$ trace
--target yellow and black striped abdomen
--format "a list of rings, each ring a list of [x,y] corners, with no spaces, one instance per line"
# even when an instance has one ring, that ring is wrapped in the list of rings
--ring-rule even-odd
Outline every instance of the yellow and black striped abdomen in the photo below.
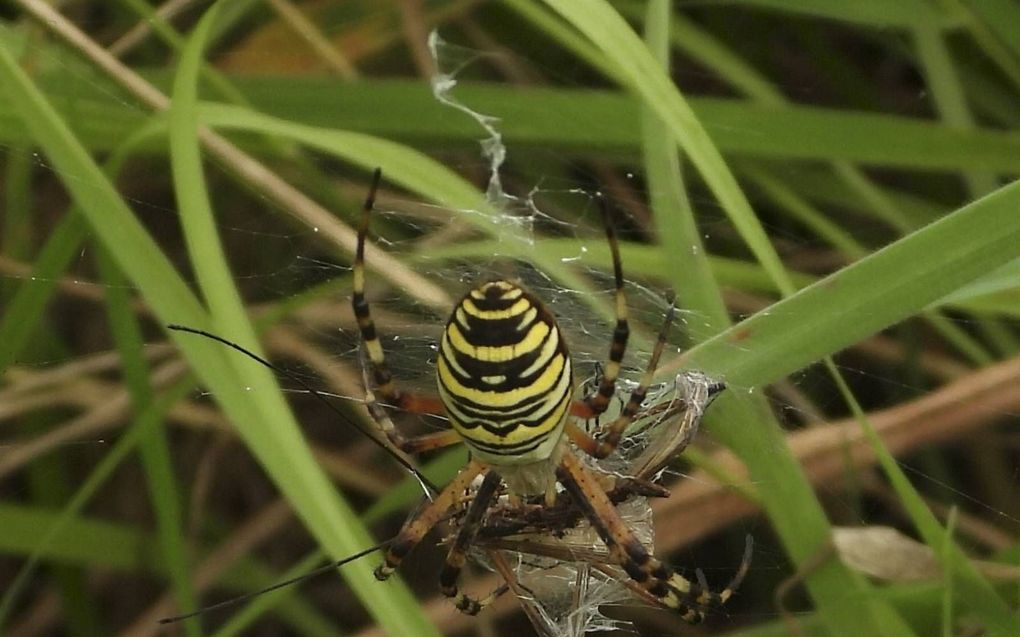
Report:
[[[453,426],[480,460],[495,465],[532,463],[549,457],[561,436],[573,389],[571,365],[566,346],[553,317],[535,297],[517,285],[504,280],[482,284],[467,294],[455,308],[443,334],[438,365],[438,385],[440,397]]]

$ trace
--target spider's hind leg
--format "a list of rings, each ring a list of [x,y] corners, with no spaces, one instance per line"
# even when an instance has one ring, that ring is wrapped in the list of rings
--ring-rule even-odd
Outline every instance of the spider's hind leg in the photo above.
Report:
[[[442,593],[453,600],[457,609],[468,615],[476,615],[509,588],[505,585],[501,586],[484,598],[476,599],[460,591],[457,584],[460,573],[467,559],[467,550],[476,537],[484,515],[495,498],[498,488],[502,481],[501,477],[491,470],[483,481],[461,522],[460,528],[449,551],[443,568],[440,574],[440,584]]]
[[[398,534],[389,545],[383,563],[375,571],[375,577],[379,580],[385,580],[398,568],[404,557],[424,538],[426,534],[442,520],[478,475],[486,468],[476,461],[472,461],[462,469],[446,487],[414,517],[405,523]]]
[[[703,620],[706,606],[724,603],[732,594],[746,570],[749,557],[745,554],[745,561],[733,582],[721,593],[711,593],[703,584],[690,581],[650,554],[629,528],[598,483],[597,477],[574,455],[568,452],[564,455],[557,473],[558,478],[607,546],[611,557],[635,582],[663,605],[675,611],[688,623],[698,623]]]

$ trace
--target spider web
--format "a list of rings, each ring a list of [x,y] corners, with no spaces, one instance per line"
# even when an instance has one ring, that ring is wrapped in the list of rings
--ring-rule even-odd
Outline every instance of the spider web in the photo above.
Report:
[[[519,603],[531,607],[528,615],[539,634],[560,637],[577,637],[594,632],[634,628],[629,622],[604,615],[602,607],[629,602],[635,595],[622,583],[628,576],[609,559],[607,548],[587,521],[580,521],[576,527],[560,529],[557,537],[523,534],[514,537],[521,541],[550,545],[569,557],[546,557],[527,552],[507,552],[511,558]],[[596,471],[621,477],[638,476],[657,481],[664,465],[687,445],[696,433],[702,415],[712,399],[708,388],[717,381],[695,371],[678,373],[673,380],[652,385],[643,404],[645,411],[659,405],[661,412],[637,419],[627,431],[617,452],[598,462],[577,451]],[[457,76],[477,60],[478,53],[448,43],[434,30],[427,41],[438,71],[431,81],[435,99],[475,120],[486,136],[480,140],[481,157],[489,163],[486,203],[503,214],[521,220],[520,227],[533,229],[535,219],[549,219],[535,202],[538,186],[523,198],[506,193],[500,171],[509,154],[499,129],[499,120],[471,109],[456,97]],[[581,370],[577,398],[594,393],[600,378],[599,364],[604,358],[611,325],[583,319],[584,307],[564,308],[562,302],[553,308],[560,325],[570,337],[572,356]],[[651,506],[644,496],[632,496],[616,508],[642,544],[654,547],[654,526]],[[620,414],[627,395],[638,386],[634,380],[624,377],[617,382],[617,394],[603,417],[581,424],[591,432],[599,421],[609,423]],[[565,294],[546,278],[528,282],[540,288],[553,303]],[[635,295],[630,284],[628,294],[647,299],[655,293],[643,288]],[[474,555],[480,563],[488,564],[486,553],[476,550]],[[664,314],[660,299],[654,312]],[[579,351],[576,344],[580,339],[584,345]],[[576,259],[584,261],[584,249]],[[569,559],[571,554],[579,556],[574,562]],[[638,352],[646,358],[648,351]],[[575,194],[588,194],[574,189]]]

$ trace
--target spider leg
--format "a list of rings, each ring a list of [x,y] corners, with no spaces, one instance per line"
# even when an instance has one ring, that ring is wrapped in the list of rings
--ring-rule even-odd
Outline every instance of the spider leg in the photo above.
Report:
[[[365,376],[365,405],[372,419],[393,445],[406,453],[415,454],[433,450],[461,442],[461,438],[454,429],[449,429],[413,437],[405,437],[397,428],[381,403],[377,400],[367,377],[367,372],[363,369]],[[420,397],[409,394],[403,394],[404,398],[420,399]],[[436,413],[431,411],[415,413]],[[442,413],[440,405],[438,413]]]
[[[417,454],[441,448],[463,442],[463,440],[455,430],[451,429],[422,434],[422,435],[404,439],[401,448],[405,451],[412,454]]]
[[[616,449],[625,430],[635,419],[646,396],[665,346],[670,328],[675,314],[675,305],[671,303],[646,369],[640,380],[638,387],[633,390],[620,415],[611,423],[603,427],[592,437],[573,423],[567,423],[566,432],[571,441],[590,456],[599,459],[605,458]]]
[[[366,277],[364,261],[365,244],[381,176],[381,169],[376,169],[363,207],[361,223],[359,227],[353,273],[352,306],[368,357],[372,377],[382,403],[413,413],[439,415],[444,413],[441,403],[437,397],[430,397],[401,391],[396,385],[393,375],[385,359],[385,353],[378,335],[364,291]],[[418,442],[404,438],[396,429],[369,386],[367,372],[362,365],[366,375],[366,404],[372,417],[395,446],[411,453],[415,449],[432,449],[458,442],[458,438],[452,438],[445,432],[429,437],[427,441]]]
[[[604,412],[615,392],[615,386],[625,352],[629,336],[628,310],[624,288],[624,280],[617,236],[611,220],[608,205],[604,197],[599,198],[606,235],[612,257],[614,271],[616,324],[613,333],[608,359],[598,388],[593,395],[585,397],[582,404],[571,409],[574,415],[587,419],[592,418]]]
[[[447,513],[456,503],[461,493],[465,492],[477,475],[487,469],[478,461],[471,461],[461,470],[447,486],[412,519],[408,521],[390,544],[385,555],[384,562],[375,571],[375,577],[381,581],[387,579],[399,566],[402,560]]]
[[[509,588],[506,584],[501,586],[484,598],[479,600],[459,591],[457,584],[458,578],[467,558],[467,549],[477,536],[483,516],[494,499],[502,478],[491,470],[486,476],[476,494],[463,519],[459,530],[448,554],[439,578],[442,593],[453,600],[457,609],[468,615],[475,615]]]
[[[352,306],[370,361],[375,381],[384,400],[391,403],[398,394],[393,382],[393,376],[385,360],[385,355],[377,334],[376,329],[364,291],[365,281],[364,252],[366,239],[375,200],[381,178],[381,169],[377,168],[373,174],[371,185],[363,206],[361,222],[358,232],[355,259],[353,265],[353,283]]]
[[[674,610],[687,622],[698,623],[704,618],[703,605],[716,600],[716,596],[703,590],[699,584],[693,583],[672,570],[669,566],[652,556],[636,537],[599,486],[597,478],[574,454],[567,452],[563,456],[557,476],[608,548],[611,558],[641,587],[653,596],[663,605]]]

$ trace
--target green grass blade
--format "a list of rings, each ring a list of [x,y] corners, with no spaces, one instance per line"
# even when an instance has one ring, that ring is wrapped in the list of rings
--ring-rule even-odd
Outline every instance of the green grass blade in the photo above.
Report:
[[[174,592],[179,605],[184,608],[195,608],[195,595],[191,582],[190,561],[183,532],[184,528],[181,512],[180,491],[174,474],[164,420],[155,418],[139,441],[139,450],[157,523],[159,544],[165,558]],[[134,412],[139,414],[152,411],[154,397],[150,381],[150,370],[143,354],[144,345],[139,325],[131,307],[126,281],[102,246],[97,249],[99,269],[106,287],[106,308],[112,334],[121,358],[122,374],[130,395]],[[196,623],[184,627],[187,636],[196,637],[202,633]]]
[[[6,48],[0,47],[0,85],[5,103],[12,105],[23,121],[25,129],[49,157],[58,175],[74,177],[63,180],[73,199],[78,203],[94,232],[164,323],[177,322],[204,329],[212,329],[208,316],[150,236],[143,229],[71,130],[20,68]],[[222,349],[212,348],[204,341],[174,333],[172,337],[230,418],[238,424],[246,442],[272,475],[287,478],[279,482],[319,541],[339,558],[373,543],[363,532],[351,536],[348,522],[354,516],[346,514],[331,485],[313,461],[281,397],[266,399],[274,392],[260,389],[276,387],[273,379],[254,370],[242,376]],[[365,595],[377,597],[381,606],[392,609],[382,620],[393,634],[435,634],[412,598],[398,582],[381,587],[374,579],[367,564],[354,564],[345,571]]]
[[[0,373],[13,362],[32,337],[40,323],[40,318],[59,281],[60,276],[78,253],[87,231],[87,224],[78,212],[71,210],[53,231],[34,263],[31,283],[20,286],[0,317]]]
[[[297,123],[262,114],[245,108],[219,104],[203,104],[201,110],[201,122],[222,131],[241,130],[285,137],[317,150],[329,153],[370,171],[376,167],[382,168],[385,180],[417,193],[446,208],[453,210],[469,210],[483,213],[470,216],[469,221],[486,234],[494,234],[505,226],[497,226],[498,219],[479,191],[466,180],[421,152],[404,145],[361,133]]]
[[[548,4],[585,35],[608,56],[612,57],[620,68],[628,88],[643,99],[643,104],[658,116],[675,141],[690,159],[754,255],[784,293],[791,293],[794,289],[777,255],[759,223],[750,205],[708,133],[691,108],[640,40],[610,5],[602,0],[594,0],[581,4],[565,0],[546,0]]]
[[[1020,133],[983,128],[972,131],[955,129],[936,122],[880,113],[791,105],[781,108],[740,99],[691,98],[690,105],[721,151],[731,155],[771,159],[840,160],[919,170],[962,170],[972,168],[1007,173],[1020,171]],[[451,117],[420,82],[392,80],[345,84],[315,78],[239,77],[231,78],[257,110],[295,123],[347,130],[420,145],[445,144],[476,150],[479,132],[469,119]],[[500,118],[504,141],[512,148],[534,147],[591,155],[607,154],[619,160],[620,153],[639,154],[641,141],[639,100],[619,92],[561,89],[521,89],[465,82],[457,86],[458,98],[473,109]],[[75,95],[74,126],[82,141],[93,151],[110,150],[146,118],[105,95]],[[26,133],[9,102],[0,101],[0,142],[26,143]],[[52,74],[44,76],[46,89],[55,96],[66,96],[68,76]],[[164,147],[153,144],[148,151],[162,155]]]
[[[828,2],[816,0],[731,0],[728,4],[744,5],[800,14],[858,25],[883,28],[897,27],[906,28],[913,26],[920,17],[938,22],[945,26],[952,26],[951,17],[935,9],[932,3],[927,3],[922,0],[898,0],[894,3],[883,0],[857,0],[852,3]]]
[[[1010,0],[962,0],[963,4],[981,19],[982,24],[991,30],[994,34],[1012,53],[1014,62],[1020,58],[1020,31],[1015,26],[1020,23],[1020,6]]]
[[[645,106],[642,113],[644,168],[648,185],[650,204],[659,232],[661,248],[653,257],[657,267],[660,262],[666,264],[667,279],[677,295],[680,307],[696,311],[707,332],[711,334],[717,333],[728,325],[727,312],[711,270],[685,187],[678,145],[674,141],[657,115]],[[650,49],[668,72],[669,40],[668,3],[658,2],[650,4],[645,22]],[[628,259],[628,268],[633,263]]]
[[[595,48],[576,31],[563,24],[556,16],[540,5],[529,0],[506,0],[505,4],[530,22],[532,26],[540,30],[553,40],[598,71],[611,78],[619,77],[619,71],[612,61]]]
[[[715,373],[741,386],[770,383],[912,315],[989,272],[1020,257],[1020,182],[1015,182],[991,194],[825,278],[695,348],[688,364]],[[813,320],[790,323],[791,316],[810,316]]]
[[[98,568],[118,572],[165,576],[171,566],[164,561],[165,555],[154,540],[132,527],[102,519],[14,504],[0,503],[0,523],[6,531],[0,535],[0,552],[15,555],[27,555],[59,565]],[[243,558],[224,573],[219,583],[227,591],[249,592],[279,581],[280,575],[249,558]],[[281,605],[278,615],[298,630],[313,635],[337,635],[338,628],[319,615],[312,605],[298,595]],[[75,513],[81,510],[81,506],[112,473],[110,469],[131,455],[142,436],[130,433],[114,446],[112,460],[95,467],[99,480],[88,479],[81,490],[89,492],[87,496],[76,495],[72,500]],[[175,401],[192,389],[190,380],[171,390]],[[53,539],[42,546],[39,529],[53,530]],[[163,405],[171,405],[173,401],[166,401]]]
[[[953,542],[950,532],[943,528],[881,440],[866,414],[854,397],[830,360],[827,364],[841,392],[861,426],[899,498],[924,540],[933,550],[933,554],[944,560],[942,565],[946,578],[952,577],[952,584],[947,584],[947,588],[957,587],[958,594],[973,612],[977,613],[989,634],[996,637],[1005,637],[1020,634],[1020,618],[1012,611],[987,580],[982,577],[968,558]]]
[[[165,416],[166,411],[190,389],[190,383],[182,383],[152,405],[151,409],[138,417],[135,427],[130,428],[105,455],[49,526],[33,525],[26,539],[31,550],[13,582],[0,599],[0,629],[2,629],[43,556],[51,554],[51,549],[66,547],[70,542],[57,540],[88,502],[95,496],[99,489],[134,449],[140,439],[146,435],[149,429]]]
[[[198,142],[197,77],[201,67],[203,47],[217,16],[218,2],[203,17],[189,39],[181,58],[175,83],[170,118],[171,158],[182,223],[195,271],[218,332],[257,351],[255,331],[249,320],[220,246],[205,185]],[[240,357],[232,357],[237,377],[251,380],[259,387],[270,387],[271,391],[252,392],[252,400],[263,417],[253,421],[236,423],[250,446],[305,522],[336,558],[342,557],[372,543],[369,535],[349,506],[342,501],[312,457],[270,371]],[[429,634],[435,632],[410,592],[397,581],[384,586],[375,581],[370,563],[362,561],[342,569],[342,573],[373,616],[391,634]]]
[[[951,126],[964,130],[974,128],[975,124],[974,119],[967,105],[966,97],[959,81],[958,73],[947,47],[943,33],[933,24],[920,19],[914,29],[913,34],[922,68],[941,119]],[[980,171],[968,170],[962,174],[972,197],[978,197],[994,189],[998,183],[995,175]]]
[[[669,264],[669,275],[683,302],[682,307],[692,312],[696,322],[705,325],[709,333],[717,333],[730,324],[729,316],[714,278],[690,207],[682,190],[675,142],[660,118],[648,109],[644,118],[645,140],[645,166],[651,191],[650,196],[661,241],[659,262]],[[811,558],[812,548],[824,545],[830,531],[823,512],[803,474],[784,444],[781,430],[764,399],[757,396],[746,399],[723,401],[722,406],[727,412],[720,415],[715,409],[709,416],[709,424],[724,418],[737,423],[754,423],[754,434],[737,439],[731,437],[726,441],[747,462],[754,484],[766,484],[770,487],[759,491],[759,496],[792,558],[799,563]],[[883,605],[864,582],[840,564],[835,564],[818,575],[807,580],[808,588],[834,634],[911,635],[910,631],[891,609]],[[661,29],[667,23],[668,3],[650,3],[647,16],[649,46],[662,63],[668,59],[667,36]],[[748,446],[772,450],[766,457],[748,450]],[[848,603],[847,591],[854,591],[852,603]]]

